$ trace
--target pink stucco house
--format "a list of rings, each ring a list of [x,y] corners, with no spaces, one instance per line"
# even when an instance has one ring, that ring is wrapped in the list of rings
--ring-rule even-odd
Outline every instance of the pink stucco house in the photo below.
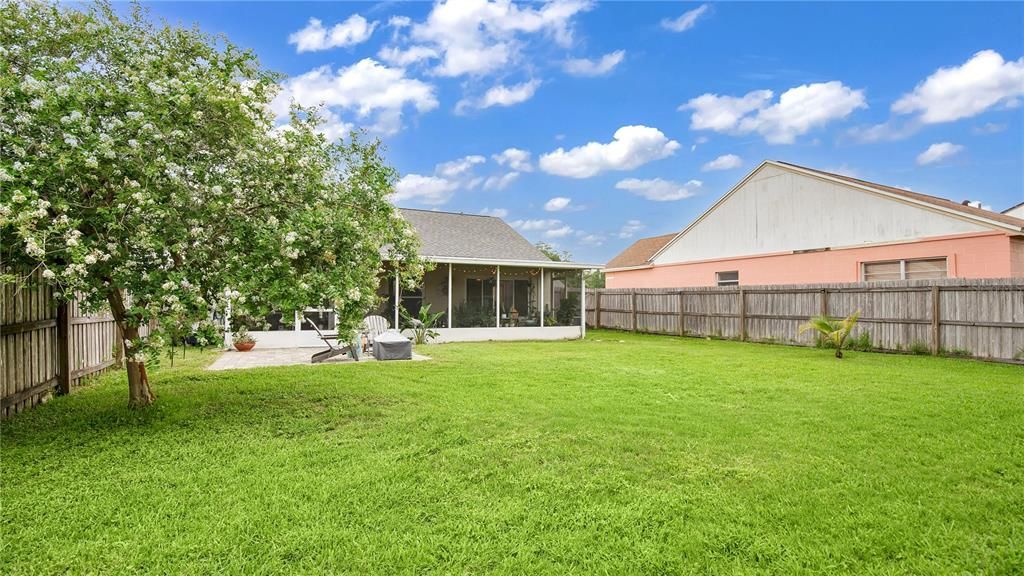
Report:
[[[949,200],[778,161],[765,161],[681,232],[638,240],[606,265],[606,286],[610,288],[640,288],[821,283],[934,278],[979,278],[1024,277],[1024,219]]]

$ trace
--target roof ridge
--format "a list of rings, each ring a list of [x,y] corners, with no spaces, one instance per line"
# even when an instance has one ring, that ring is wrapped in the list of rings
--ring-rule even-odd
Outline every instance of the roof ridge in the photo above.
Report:
[[[504,221],[503,219],[493,215],[459,212],[443,210],[429,209],[418,208],[398,207],[399,210],[415,211],[420,212],[424,212],[438,214],[448,214],[462,216],[471,216],[483,218],[492,218]]]

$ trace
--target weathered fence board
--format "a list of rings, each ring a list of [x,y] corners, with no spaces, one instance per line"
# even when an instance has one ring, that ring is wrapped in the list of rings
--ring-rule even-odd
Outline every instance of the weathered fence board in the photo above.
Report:
[[[687,335],[742,339],[813,346],[816,337],[808,332],[800,335],[798,327],[814,315],[825,314],[834,317],[844,317],[859,310],[862,318],[854,332],[854,338],[867,331],[874,347],[886,350],[926,349],[934,353],[954,353],[999,360],[1021,360],[1024,353],[1024,278],[974,280],[953,279],[840,284],[649,289],[593,289],[588,296],[587,321],[592,326],[643,332],[680,335],[680,328]]]
[[[0,389],[0,416],[4,417],[24,410],[47,400],[54,392],[67,393],[88,376],[120,364],[119,339],[116,324],[107,312],[85,313],[75,301],[58,306],[51,289],[35,274],[27,280],[3,285],[0,292],[0,375],[3,379]]]

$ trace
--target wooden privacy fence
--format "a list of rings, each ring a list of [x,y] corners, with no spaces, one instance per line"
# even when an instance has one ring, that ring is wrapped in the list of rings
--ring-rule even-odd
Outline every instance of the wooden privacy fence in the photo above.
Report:
[[[119,364],[122,358],[121,343],[114,319],[106,312],[84,314],[76,301],[59,305],[53,300],[53,291],[36,277],[28,285],[6,284],[2,287],[0,307],[0,378],[0,416],[5,417],[31,407],[46,400],[55,392],[68,393],[87,376]]]
[[[1024,353],[1024,278],[976,280],[951,279],[838,284],[657,289],[609,289],[587,290],[587,322],[590,326],[653,333],[716,337],[814,346],[815,337],[810,331],[799,335],[799,326],[816,314],[842,318],[860,309],[861,317],[852,337],[868,332],[873,347],[885,350],[928,350],[932,353],[953,353],[1000,360],[1021,360]]]

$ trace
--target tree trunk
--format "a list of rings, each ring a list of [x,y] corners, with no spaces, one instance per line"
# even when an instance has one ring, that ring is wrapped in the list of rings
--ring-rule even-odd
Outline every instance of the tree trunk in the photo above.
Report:
[[[129,408],[140,408],[148,406],[154,403],[155,397],[150,387],[144,361],[138,361],[134,350],[125,347],[126,357],[126,370],[128,378],[129,392]],[[125,307],[119,290],[112,290],[108,295],[108,301],[113,315],[123,337],[127,341],[132,341],[139,337],[138,327],[125,323]]]
[[[838,359],[842,359],[843,355],[841,347],[837,347],[835,353],[835,357]]]

